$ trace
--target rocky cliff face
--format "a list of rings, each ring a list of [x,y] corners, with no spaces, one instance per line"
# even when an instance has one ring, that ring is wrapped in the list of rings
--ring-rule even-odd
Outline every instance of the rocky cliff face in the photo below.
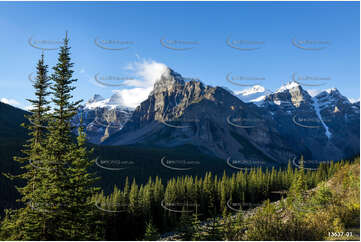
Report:
[[[336,160],[348,157],[359,153],[359,104],[350,102],[335,89],[327,90],[313,97],[296,82],[291,82],[284,85],[275,92],[265,94],[257,105],[250,103],[245,103],[225,88],[208,86],[198,81],[185,81],[181,75],[169,69],[154,85],[154,89],[146,100],[141,103],[133,112],[128,112],[122,116],[116,116],[119,111],[115,108],[113,114],[109,110],[99,115],[108,122],[113,123],[122,120],[121,124],[122,128],[110,129],[97,139],[103,144],[110,145],[142,144],[169,147],[190,144],[196,146],[203,152],[225,159],[273,161],[278,162],[285,162],[296,156],[304,155],[305,159],[321,161],[330,159]],[[98,113],[90,118],[94,126],[95,116],[99,117]],[[98,125],[93,129],[100,129]],[[107,119],[108,115],[113,118]]]
[[[333,89],[322,92],[313,98],[296,82],[291,82],[281,88],[275,92],[266,97],[265,101],[262,106],[266,112],[271,114],[273,118],[277,123],[275,127],[283,138],[285,140],[299,153],[314,160],[341,159],[359,153],[359,108],[349,102],[348,99],[341,95],[337,89]]]
[[[254,104],[246,104],[223,88],[207,86],[198,81],[184,81],[180,75],[171,70],[166,74],[154,85],[154,89],[147,99],[138,106],[130,119],[120,131],[106,139],[103,144],[119,145],[139,143],[164,146],[176,146],[186,144],[191,144],[203,151],[224,159],[231,157],[237,159],[277,161],[281,156],[283,161],[287,161],[285,154],[293,150],[283,141],[275,129],[266,123],[275,123],[266,116]],[[273,149],[276,142],[278,149]]]
[[[99,95],[95,94],[85,105],[80,107],[78,114],[74,117],[73,122],[76,127],[80,122],[80,118],[83,117],[83,123],[87,136],[87,140],[92,143],[99,144],[111,135],[118,131],[122,129],[124,125],[129,119],[133,113],[133,109],[127,107],[123,107],[118,101],[117,94],[114,94],[110,99],[105,99]]]

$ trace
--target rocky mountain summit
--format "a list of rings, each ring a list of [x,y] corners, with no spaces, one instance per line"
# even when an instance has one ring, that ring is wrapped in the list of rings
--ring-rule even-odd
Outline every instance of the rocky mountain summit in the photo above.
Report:
[[[184,81],[181,75],[169,69],[169,73],[165,73],[154,85],[154,89],[147,99],[138,106],[130,119],[120,131],[106,139],[102,144],[113,145],[121,145],[138,143],[172,147],[180,145],[189,144],[196,146],[205,153],[210,153],[224,159],[230,158],[258,159],[275,161],[290,149],[282,141],[275,130],[270,126],[265,125],[263,113],[257,110],[256,106],[252,104],[246,104],[226,90],[220,87],[213,87],[205,85],[198,81]],[[278,149],[273,149],[271,144],[276,141],[279,145]]]
[[[92,143],[98,144],[100,143],[112,134],[122,129],[124,125],[129,119],[133,112],[132,108],[122,106],[121,104],[119,95],[115,92],[110,98],[106,99],[101,96],[97,94],[92,97],[85,105],[80,107],[78,114],[74,117],[73,121],[74,125],[79,125],[81,117],[86,132],[88,141]]]
[[[237,162],[246,161],[285,162],[301,155],[310,161],[321,161],[342,159],[359,153],[359,110],[359,103],[352,103],[336,89],[326,90],[313,97],[297,82],[293,81],[285,84],[278,89],[272,92],[259,85],[237,93],[221,87],[212,87],[195,80],[187,81],[178,73],[169,68],[154,85],[154,89],[144,101],[134,110],[122,106],[120,100],[115,94],[107,100],[96,94],[81,110],[84,114],[87,131],[90,142],[108,145],[120,145],[137,144],[167,147],[175,147],[183,145],[194,145],[202,152],[230,161]]]
[[[267,96],[273,92],[267,89],[262,86],[258,85],[254,85],[253,87],[243,90],[234,92],[235,97],[236,96],[244,102],[249,103],[247,102],[251,102],[254,103],[258,105],[262,104]]]
[[[355,108],[355,105],[349,102],[347,98],[341,95],[337,89],[332,89],[324,91],[313,97],[306,91],[302,87],[298,82],[290,82],[273,93],[268,96],[262,106],[265,111],[273,116],[273,119],[278,121],[276,128],[285,140],[293,147],[298,147],[297,150],[305,156],[313,160],[341,159],[350,155],[359,153],[359,108]]]

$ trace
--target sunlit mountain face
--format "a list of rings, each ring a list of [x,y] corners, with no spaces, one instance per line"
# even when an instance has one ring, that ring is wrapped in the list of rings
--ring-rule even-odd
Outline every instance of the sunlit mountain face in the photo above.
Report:
[[[154,86],[147,99],[134,109],[123,106],[122,97],[116,93],[107,99],[97,95],[90,99],[78,113],[85,113],[88,138],[90,142],[106,145],[150,144],[161,147],[175,147],[187,144],[191,144],[197,147],[201,147],[203,153],[223,159],[231,157],[251,160],[258,159],[267,161],[284,163],[293,157],[304,155],[310,159],[319,160],[335,158],[340,159],[357,153],[359,144],[357,132],[359,128],[358,121],[359,110],[356,103],[352,103],[336,89],[321,91],[313,97],[297,81],[291,81],[283,85],[275,91],[271,91],[259,85],[239,91],[232,91],[226,88],[209,86],[200,81],[194,80],[187,80],[180,74],[168,68],[155,82]],[[348,137],[349,143],[342,143],[342,137]],[[248,149],[244,147],[253,147]]]

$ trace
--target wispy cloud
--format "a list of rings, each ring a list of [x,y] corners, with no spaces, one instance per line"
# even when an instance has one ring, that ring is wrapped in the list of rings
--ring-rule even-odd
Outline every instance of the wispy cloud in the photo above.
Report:
[[[142,60],[131,63],[125,68],[138,78],[131,80],[127,80],[123,82],[126,88],[121,90],[113,90],[120,98],[123,105],[129,107],[135,108],[143,101],[147,98],[149,94],[152,90],[155,82],[160,79],[162,75],[168,75],[169,71],[168,67],[164,64],[151,60]]]

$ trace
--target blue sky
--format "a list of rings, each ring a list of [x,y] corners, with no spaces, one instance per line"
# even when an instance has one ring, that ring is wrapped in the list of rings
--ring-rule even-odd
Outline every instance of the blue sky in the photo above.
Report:
[[[55,47],[54,41],[60,41],[68,29],[72,51],[72,59],[74,63],[74,76],[78,79],[77,88],[74,94],[75,98],[87,100],[96,93],[106,97],[112,96],[114,89],[125,89],[124,94],[131,91],[133,96],[124,96],[124,98],[137,98],[137,91],[150,86],[133,85],[119,87],[101,86],[94,79],[96,74],[102,76],[133,77],[140,80],[149,78],[149,66],[158,67],[155,63],[162,63],[186,77],[198,78],[207,84],[227,87],[233,90],[239,90],[244,87],[227,82],[227,77],[250,79],[258,79],[258,83],[273,91],[292,78],[293,72],[298,77],[308,77],[326,79],[326,81],[312,81],[308,83],[323,85],[311,89],[324,89],[336,87],[347,97],[358,99],[360,90],[360,20],[358,2],[252,2],[201,2],[168,2],[151,3],[135,2],[129,3],[99,2],[63,3],[29,2],[25,3],[19,2],[10,3],[0,2],[0,27],[2,34],[0,41],[0,99],[10,101],[20,107],[29,105],[25,100],[33,95],[28,75],[35,71],[35,66],[42,51],[31,46],[28,41],[39,47]],[[57,50],[45,51],[46,61],[51,68],[56,62]],[[109,50],[98,47],[95,43],[95,38],[100,45],[111,48],[130,47],[124,50]],[[238,83],[252,85],[255,81],[243,80]],[[245,51],[236,48],[254,48],[258,49]],[[175,50],[173,49],[190,48],[187,50]],[[134,66],[133,70],[129,70],[129,66]]]

